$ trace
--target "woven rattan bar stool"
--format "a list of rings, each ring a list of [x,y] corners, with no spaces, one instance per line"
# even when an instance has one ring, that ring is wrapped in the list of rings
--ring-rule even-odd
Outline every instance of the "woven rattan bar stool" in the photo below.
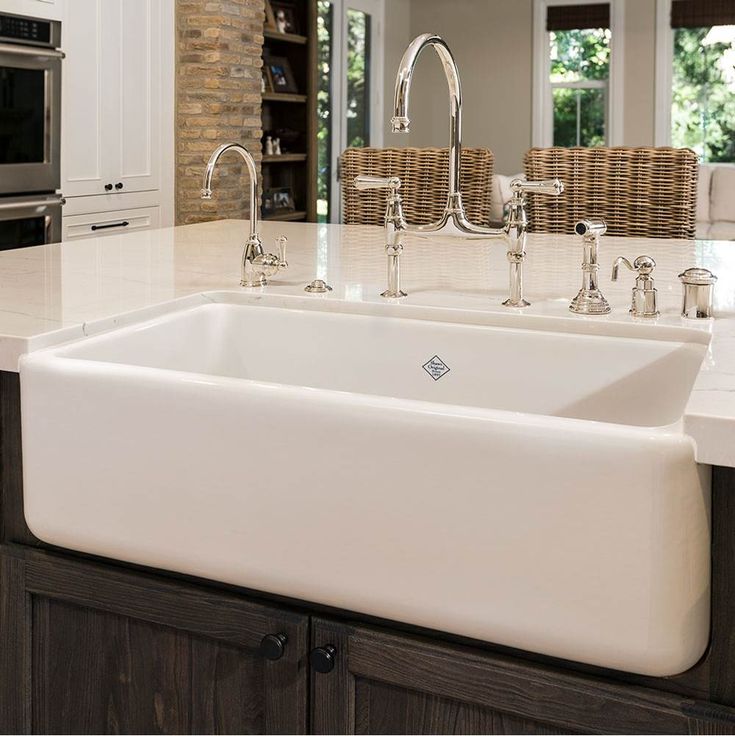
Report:
[[[413,225],[429,224],[440,219],[446,205],[448,193],[448,149],[434,148],[349,148],[342,154],[340,172],[343,207],[343,221],[347,224],[382,225],[385,211],[385,193],[379,190],[358,192],[354,185],[354,179],[359,174],[383,177],[398,176],[402,181],[401,194],[406,220]],[[461,189],[467,214],[471,221],[479,225],[489,225],[494,158],[491,150],[483,148],[464,148],[462,152]]]
[[[531,148],[523,160],[526,176],[533,180],[558,178],[565,182],[565,193],[555,198],[533,198],[529,200],[530,231],[573,234],[575,222],[585,219],[605,219],[609,235],[641,237],[693,239],[695,231],[698,170],[697,154],[688,149],[662,148]]]

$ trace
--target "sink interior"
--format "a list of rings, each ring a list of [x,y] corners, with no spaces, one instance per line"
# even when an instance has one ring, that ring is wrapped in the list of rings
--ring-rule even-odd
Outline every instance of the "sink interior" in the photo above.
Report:
[[[183,372],[472,407],[641,426],[663,426],[677,421],[683,412],[706,350],[705,339],[693,339],[690,331],[682,330],[682,340],[609,336],[445,322],[299,309],[211,303],[72,344],[55,351],[59,356]]]

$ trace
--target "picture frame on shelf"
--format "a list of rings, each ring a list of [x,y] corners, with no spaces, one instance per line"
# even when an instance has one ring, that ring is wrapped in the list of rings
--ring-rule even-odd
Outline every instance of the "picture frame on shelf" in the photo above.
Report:
[[[265,0],[264,4],[265,8],[265,28],[269,30],[276,31],[277,29],[276,21],[276,17],[272,6],[270,0]]]
[[[263,210],[265,214],[275,214],[295,211],[295,204],[292,191],[290,187],[280,187],[266,190],[263,195]]]
[[[295,81],[289,61],[286,57],[275,56],[264,58],[264,64],[268,85],[273,93],[287,93],[294,94],[299,92]]]
[[[274,0],[271,4],[271,9],[274,15],[275,30],[280,33],[289,34],[300,34],[299,20],[295,5],[290,2],[285,2],[281,0]]]

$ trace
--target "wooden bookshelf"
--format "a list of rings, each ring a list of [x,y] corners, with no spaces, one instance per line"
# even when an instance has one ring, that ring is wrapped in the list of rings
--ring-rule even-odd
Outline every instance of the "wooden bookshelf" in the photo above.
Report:
[[[306,103],[308,100],[308,96],[304,94],[286,93],[274,93],[266,92],[262,94],[262,102],[285,103]]]
[[[293,43],[302,45],[306,45],[308,41],[308,37],[303,35],[288,33],[282,33],[266,28],[264,31],[264,37],[272,41],[283,43]]]
[[[263,155],[262,160],[262,164],[282,164],[307,161],[307,154],[300,154],[296,153],[294,154],[268,155]]]
[[[266,136],[281,138],[282,155],[263,156],[262,165],[263,191],[288,187],[293,194],[295,210],[278,213],[263,213],[263,219],[296,221],[301,220],[316,221],[317,141],[316,101],[317,87],[317,0],[289,0],[289,5],[294,9],[296,21],[295,33],[282,33],[268,26],[266,18],[263,51],[264,68],[269,58],[282,58],[288,61],[295,84],[295,91],[275,92],[267,87],[262,96],[262,143],[264,152]],[[270,0],[277,5],[279,0]]]
[[[307,214],[305,211],[287,211],[285,212],[265,214],[262,219],[272,221],[297,221],[306,220]]]

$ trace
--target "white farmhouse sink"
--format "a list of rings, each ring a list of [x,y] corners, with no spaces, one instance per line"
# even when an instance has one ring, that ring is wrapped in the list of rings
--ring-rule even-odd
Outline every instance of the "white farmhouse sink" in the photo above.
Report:
[[[709,481],[707,469],[695,465],[693,442],[681,432],[680,419],[706,349],[707,336],[688,330],[601,326],[647,337],[550,331],[545,322],[496,316],[491,326],[276,307],[213,303],[25,357],[21,362],[25,511],[29,527],[41,540],[80,551],[181,572],[573,660],[652,675],[672,675],[693,666],[705,649],[709,631]],[[590,329],[584,320],[568,329]]]

